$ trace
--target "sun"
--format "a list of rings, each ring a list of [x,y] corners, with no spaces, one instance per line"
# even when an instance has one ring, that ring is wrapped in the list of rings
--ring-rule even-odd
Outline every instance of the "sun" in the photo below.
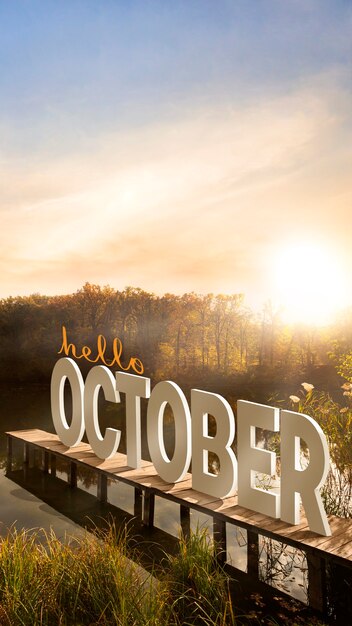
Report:
[[[329,246],[316,242],[298,241],[289,243],[277,251],[273,257],[273,271],[272,271],[274,298],[283,308],[283,318],[290,323],[302,323],[320,326],[331,323],[338,311],[347,306],[347,280],[337,252],[333,252]]]

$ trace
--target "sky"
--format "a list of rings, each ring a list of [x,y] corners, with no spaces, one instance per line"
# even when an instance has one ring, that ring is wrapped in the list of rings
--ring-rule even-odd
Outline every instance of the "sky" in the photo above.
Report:
[[[352,305],[351,187],[352,183],[352,2],[348,0],[216,0],[104,0],[11,0],[0,0],[0,298],[17,295],[73,293],[87,281],[120,289],[130,285],[157,293],[244,293],[249,304],[259,305],[269,297],[299,315],[299,310],[317,319],[319,312]]]

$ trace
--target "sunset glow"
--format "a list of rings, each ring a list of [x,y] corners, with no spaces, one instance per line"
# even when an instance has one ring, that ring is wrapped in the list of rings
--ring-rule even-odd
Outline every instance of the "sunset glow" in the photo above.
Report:
[[[329,247],[318,242],[299,241],[291,242],[278,251],[274,259],[274,265],[273,272],[276,290],[275,295],[278,302],[284,307],[283,316],[288,322],[311,324],[319,326],[333,322],[336,314],[348,305],[350,296],[348,278],[341,263],[339,263],[337,252],[333,253]]]
[[[0,113],[1,162],[0,199],[0,297],[39,293],[50,295],[76,292],[86,281],[123,290],[128,284],[156,293],[244,293],[246,302],[259,310],[269,297],[283,302],[289,319],[323,323],[339,308],[352,303],[348,277],[352,272],[350,231],[352,153],[350,148],[352,97],[349,69],[351,8],[344,2],[324,3],[278,2],[255,3],[196,0],[192,3],[138,2],[97,3],[77,2],[45,3],[34,0],[25,9],[16,0],[0,5],[0,53],[5,60],[0,75],[1,100]]]

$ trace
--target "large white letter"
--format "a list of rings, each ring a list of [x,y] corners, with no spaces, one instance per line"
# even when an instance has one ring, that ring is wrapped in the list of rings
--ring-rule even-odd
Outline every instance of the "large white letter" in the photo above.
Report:
[[[127,463],[131,468],[141,468],[141,398],[149,398],[150,394],[150,379],[145,377],[135,375],[122,372],[116,372],[116,382],[118,390],[126,394],[126,428],[127,450]]]
[[[181,389],[174,383],[170,381],[162,381],[155,386],[151,394],[148,405],[147,416],[147,436],[150,455],[156,469],[161,478],[167,482],[173,483],[181,480],[189,468],[191,456],[191,447],[190,443],[191,431],[191,422],[190,413],[187,401]],[[169,459],[166,453],[163,434],[163,417],[165,408],[168,403],[172,407],[175,424],[175,447],[172,459]]]
[[[93,450],[98,457],[102,459],[107,459],[113,456],[116,452],[120,441],[121,431],[111,428],[107,428],[104,437],[102,436],[99,425],[98,408],[98,394],[102,386],[106,400],[111,401],[116,403],[120,401],[119,395],[115,387],[115,378],[108,368],[104,366],[95,366],[89,372],[85,381],[84,398],[86,429],[89,442]]]
[[[84,391],[84,384],[82,376],[78,366],[71,358],[63,358],[58,360],[53,369],[51,380],[51,409],[54,427],[62,443],[69,447],[77,445],[82,439],[84,432],[83,397]],[[67,378],[71,386],[72,400],[72,419],[69,427],[65,414],[64,403],[64,386]]]
[[[290,411],[281,410],[281,517],[284,521],[294,524],[300,524],[300,493],[310,529],[318,534],[330,536],[331,532],[323,505],[319,490],[326,478],[329,467],[329,451],[325,435],[319,425],[310,417],[304,414]],[[309,465],[302,471],[300,464],[300,439],[304,440],[309,449]]]
[[[237,445],[238,471],[238,504],[242,506],[275,518],[280,516],[280,499],[278,494],[255,487],[255,473],[259,472],[265,474],[272,475],[276,473],[276,457],[275,453],[256,447],[256,427],[273,431],[279,431],[279,409],[268,406],[241,400],[237,401],[237,430],[238,434]]]
[[[220,395],[199,390],[191,389],[192,436],[192,488],[218,498],[224,498],[232,494],[236,487],[237,479],[237,463],[235,455],[231,447],[235,433],[235,422],[232,410],[228,402]],[[217,455],[220,463],[220,469],[218,474],[213,474],[208,471],[208,454],[209,450]],[[208,436],[208,417],[209,413],[215,418],[217,427],[215,436]]]

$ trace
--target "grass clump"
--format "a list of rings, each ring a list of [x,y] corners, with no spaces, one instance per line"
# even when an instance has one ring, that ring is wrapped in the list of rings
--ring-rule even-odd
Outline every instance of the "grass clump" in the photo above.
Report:
[[[330,467],[328,475],[322,490],[322,498],[326,512],[335,515],[346,518],[352,518],[352,382],[347,382],[342,385],[343,395],[346,401],[344,405],[332,399],[330,395],[323,391],[317,391],[310,383],[301,383],[304,389],[299,396],[290,396],[295,409],[314,418],[322,428],[328,440],[330,459]]]
[[[216,563],[206,531],[197,531],[187,540],[181,539],[179,552],[174,556],[167,556],[165,566],[158,580],[148,574],[135,562],[128,559],[126,533],[120,535],[112,524],[107,531],[93,535],[88,533],[69,542],[61,542],[54,533],[45,533],[41,530],[10,530],[7,536],[0,540],[0,622],[2,626],[56,625],[64,626],[74,625],[160,626],[201,625],[218,626],[235,624],[228,584],[228,577]]]
[[[35,534],[31,534],[12,530],[6,538],[1,540],[0,549],[0,624],[30,624],[33,615],[42,609],[42,601],[47,585],[44,577],[37,574],[43,569],[45,556],[35,545]]]
[[[126,541],[112,526],[102,537],[88,534],[64,544],[52,533],[45,536],[45,541],[41,541],[43,531],[12,530],[0,542],[0,623],[4,626],[55,625],[66,626],[76,624],[82,625],[104,624],[104,626],[146,624],[153,623],[149,620],[153,604],[150,587],[140,567],[126,558]]]
[[[139,565],[136,553],[132,554],[134,561],[127,558],[127,534],[125,530],[119,533],[112,523],[106,531],[98,531],[94,534],[87,533],[63,543],[53,532],[46,533],[42,530],[10,530],[6,537],[0,539],[0,626],[199,626],[238,626],[264,624],[254,615],[235,617],[229,587],[229,579],[214,557],[214,546],[209,540],[206,530],[193,532],[188,540],[181,538],[179,553],[166,556],[165,563],[157,579],[148,573]],[[265,624],[274,626],[277,622],[266,619]]]
[[[180,625],[204,625],[223,626],[236,624],[229,589],[229,581],[228,577],[213,557],[213,547],[209,542],[209,537],[205,529],[192,533],[189,539],[181,538],[179,552],[174,556],[168,556],[166,569],[165,584],[167,592],[167,604],[169,608],[168,623]]]

